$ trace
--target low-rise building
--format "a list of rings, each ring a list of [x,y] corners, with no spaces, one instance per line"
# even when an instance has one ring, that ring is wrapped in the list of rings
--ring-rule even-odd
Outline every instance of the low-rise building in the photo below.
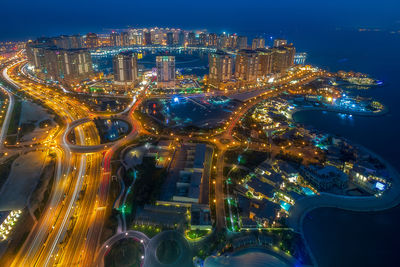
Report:
[[[314,165],[309,165],[308,167],[304,166],[300,168],[302,176],[308,181],[315,186],[321,190],[328,190],[335,186],[339,188],[343,188],[347,185],[348,179],[348,175],[343,172],[337,168],[333,166],[327,165],[322,167]]]

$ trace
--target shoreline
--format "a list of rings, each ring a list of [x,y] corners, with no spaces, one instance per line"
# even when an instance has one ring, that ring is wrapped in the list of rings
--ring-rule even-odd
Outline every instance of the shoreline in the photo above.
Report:
[[[346,110],[342,109],[338,109],[325,107],[296,107],[290,114],[290,119],[294,120],[293,117],[296,113],[303,111],[323,111],[335,113],[339,113],[357,116],[368,117],[376,117],[383,116],[389,113],[389,109],[386,107],[382,110],[378,112],[374,113],[375,112],[359,112]]]
[[[296,232],[298,232],[301,236],[312,260],[314,266],[319,266],[304,234],[304,221],[306,217],[310,212],[319,208],[335,208],[341,210],[365,213],[378,212],[392,209],[400,205],[400,175],[396,168],[395,168],[388,162],[379,155],[375,153],[363,146],[355,143],[356,147],[381,161],[386,166],[387,170],[392,178],[392,186],[382,197],[368,196],[364,197],[360,196],[347,196],[337,195],[330,193],[325,193],[323,192],[319,195],[304,198],[298,201],[306,207],[298,207],[301,205],[294,206],[291,215],[288,219],[289,226]],[[312,203],[316,201],[318,203]]]

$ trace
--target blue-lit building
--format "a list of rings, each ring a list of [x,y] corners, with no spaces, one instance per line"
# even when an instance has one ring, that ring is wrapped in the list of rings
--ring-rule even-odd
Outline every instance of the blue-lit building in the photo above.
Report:
[[[296,53],[294,57],[294,64],[299,65],[305,65],[305,62],[307,58],[307,53],[303,53],[305,52],[301,53]]]

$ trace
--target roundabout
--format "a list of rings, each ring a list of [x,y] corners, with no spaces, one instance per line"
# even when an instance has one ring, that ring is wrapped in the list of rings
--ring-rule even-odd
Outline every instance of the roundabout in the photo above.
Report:
[[[65,140],[72,152],[85,153],[98,152],[104,150],[129,137],[135,136],[135,130],[133,126],[129,123],[127,119],[123,118],[113,118],[103,117],[105,118],[98,117],[93,119],[90,117],[80,119],[76,120],[70,123],[66,131],[66,136]],[[83,127],[87,124],[95,124],[96,131],[99,132],[100,144],[92,145],[83,145],[74,143],[71,139],[75,129],[79,127]],[[100,128],[103,123],[107,126]]]

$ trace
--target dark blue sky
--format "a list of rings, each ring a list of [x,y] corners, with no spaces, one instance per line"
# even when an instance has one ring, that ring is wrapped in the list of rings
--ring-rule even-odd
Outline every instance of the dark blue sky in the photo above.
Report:
[[[49,35],[77,33],[85,33],[89,31],[99,32],[106,29],[123,27],[128,25],[137,26],[170,26],[199,29],[204,28],[216,31],[242,32],[252,29],[257,32],[280,31],[287,31],[322,30],[326,28],[345,27],[358,27],[362,26],[392,28],[400,28],[400,0],[302,0],[271,1],[267,0],[204,0],[192,1],[176,0],[172,1],[162,0],[141,1],[133,0],[50,0],[1,0],[0,9],[0,40],[6,40],[30,38],[43,35]]]

